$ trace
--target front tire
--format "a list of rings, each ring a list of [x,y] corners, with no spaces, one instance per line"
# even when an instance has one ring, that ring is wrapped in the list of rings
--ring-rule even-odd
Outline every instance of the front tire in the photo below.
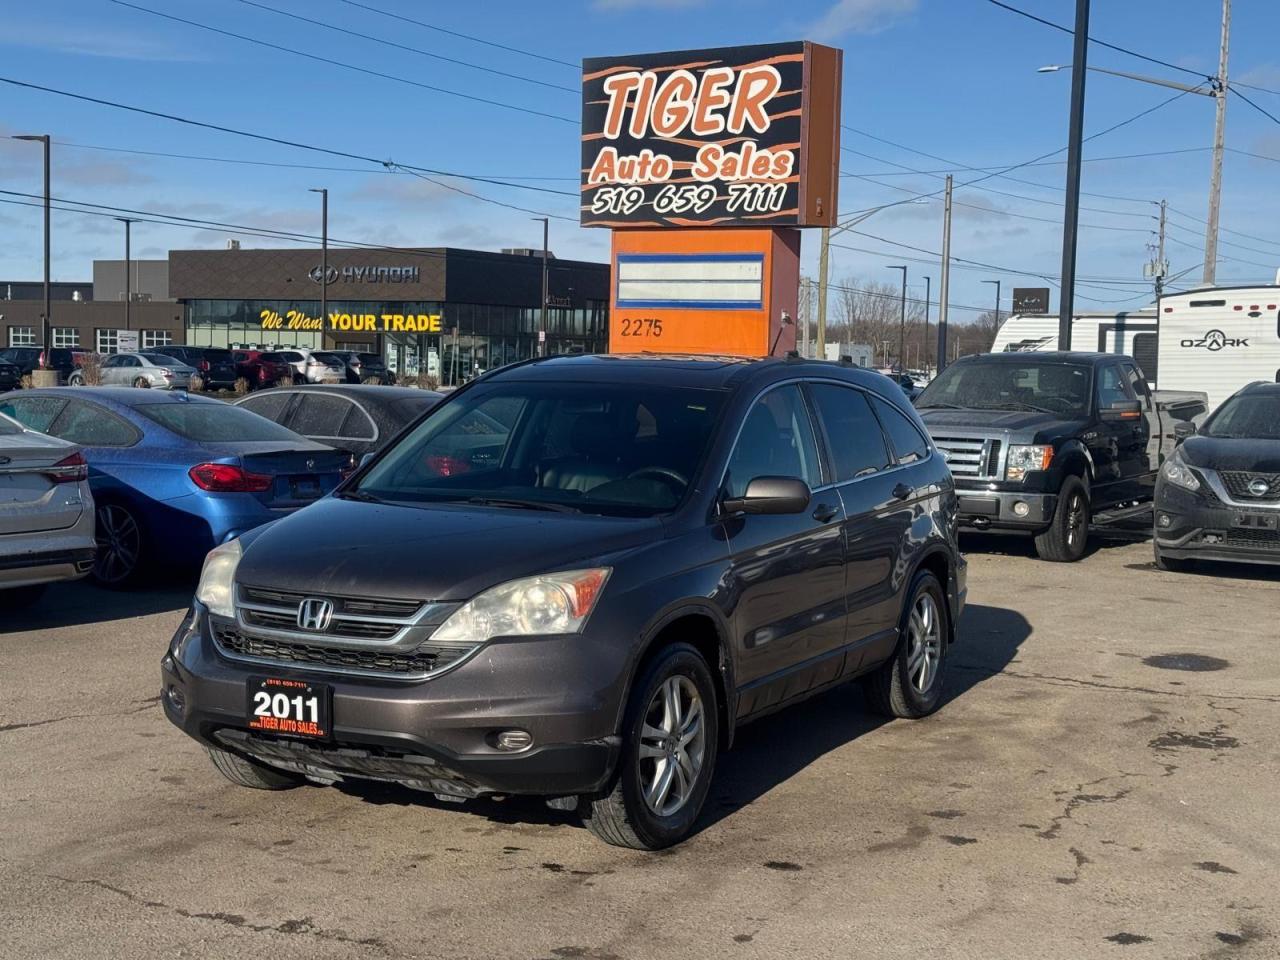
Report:
[[[67,382],[68,386],[77,387],[85,385],[84,375],[81,372],[77,371],[69,375]]]
[[[933,713],[941,704],[945,680],[945,669],[949,635],[945,593],[936,576],[928,571],[920,571],[912,582],[901,617],[899,629],[900,639],[893,657],[862,680],[867,699],[874,711],[890,718],[918,719]]]
[[[1064,481],[1059,494],[1057,508],[1050,526],[1044,531],[1035,536],[1035,545],[1038,556],[1044,560],[1052,562],[1076,562],[1083,557],[1087,548],[1091,516],[1091,507],[1088,488],[1080,477],[1068,476]]]
[[[267,790],[283,790],[297,787],[305,783],[305,778],[293,773],[274,769],[229,752],[213,747],[207,747],[208,754],[213,765],[226,779],[235,785],[252,789]]]
[[[140,376],[134,380],[133,385],[136,388],[151,388],[151,382],[145,378]]]
[[[656,850],[678,843],[691,834],[709,790],[718,752],[719,716],[714,682],[707,662],[695,648],[682,642],[663,649],[644,671],[633,687],[623,731],[623,744],[613,785],[608,795],[591,801],[584,822],[596,837],[612,845],[643,850]]]

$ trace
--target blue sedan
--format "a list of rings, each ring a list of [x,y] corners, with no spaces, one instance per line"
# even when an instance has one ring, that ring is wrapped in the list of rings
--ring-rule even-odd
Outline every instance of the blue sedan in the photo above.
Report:
[[[147,569],[196,565],[213,546],[315,501],[337,487],[349,457],[248,411],[213,399],[175,393],[124,388],[68,387],[19,391],[0,396],[0,411],[34,430],[78,443],[89,465],[89,481],[96,505],[98,554],[93,573],[98,582],[117,587],[137,580]]]

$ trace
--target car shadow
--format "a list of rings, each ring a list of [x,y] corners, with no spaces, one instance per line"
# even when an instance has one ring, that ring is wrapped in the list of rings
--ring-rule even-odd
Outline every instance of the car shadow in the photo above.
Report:
[[[168,575],[147,586],[131,590],[111,590],[98,586],[88,579],[49,585],[40,598],[28,606],[11,609],[0,606],[0,636],[27,631],[101,623],[168,612],[180,612],[190,605],[196,581],[190,576]]]
[[[1175,572],[1158,570],[1153,560],[1125,565],[1127,570],[1154,572],[1167,576],[1171,576],[1215,580],[1245,580],[1280,583],[1280,557],[1275,565],[1195,560],[1186,569]]]
[[[857,684],[843,684],[777,713],[748,724],[738,730],[733,749],[721,754],[707,801],[694,833],[700,832],[756,801],[827,754],[891,722],[869,710]],[[1032,632],[1029,622],[1014,610],[970,603],[962,616],[959,642],[950,650],[943,716],[948,705],[1002,671]],[[563,826],[580,824],[578,814],[549,809],[540,799],[531,797],[485,798],[454,804],[408,788],[369,781],[348,781],[337,785],[338,790],[369,803],[454,809],[501,824]]]

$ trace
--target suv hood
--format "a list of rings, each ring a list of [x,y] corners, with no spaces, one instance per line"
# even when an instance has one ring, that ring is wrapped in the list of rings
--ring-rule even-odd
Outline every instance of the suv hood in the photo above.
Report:
[[[1280,441],[1271,440],[1219,438],[1206,436],[1194,436],[1187,439],[1180,447],[1184,459],[1189,465],[1216,470],[1241,471],[1253,471],[1266,474],[1280,473]]]
[[[235,577],[239,583],[294,592],[436,601],[463,601],[500,582],[541,573],[593,565],[609,565],[609,555],[662,538],[664,527],[658,519],[619,518],[449,504],[414,505],[372,504],[331,497],[243,536],[244,554]]]
[[[917,410],[931,434],[939,434],[947,430],[968,428],[983,431],[1003,431],[1013,434],[1026,435],[1027,442],[1034,442],[1039,439],[1072,434],[1082,430],[1088,422],[1082,418],[1065,418],[1059,414],[1022,411],[932,408]]]

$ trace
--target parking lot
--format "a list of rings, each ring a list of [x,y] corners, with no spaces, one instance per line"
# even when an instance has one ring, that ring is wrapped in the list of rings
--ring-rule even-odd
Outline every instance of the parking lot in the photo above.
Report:
[[[187,600],[189,585],[138,594],[106,592],[84,583],[51,591],[37,608],[7,619],[0,640],[0,810],[7,838],[0,852],[0,955],[19,957],[463,957],[576,958],[841,956],[846,957],[1264,957],[1280,951],[1280,829],[1271,806],[1280,777],[1280,650],[1276,645],[1280,576],[1244,568],[1179,576],[1152,568],[1149,543],[1107,544],[1078,565],[1050,565],[1032,559],[1026,540],[969,538],[971,599],[950,667],[949,704],[926,721],[883,724],[863,710],[860,693],[846,687],[746,728],[722,763],[700,834],[657,856],[605,847],[564,816],[525,799],[451,806],[406,790],[376,786],[263,793],[232,788],[211,768],[200,749],[167,724],[157,704],[158,660]]]

